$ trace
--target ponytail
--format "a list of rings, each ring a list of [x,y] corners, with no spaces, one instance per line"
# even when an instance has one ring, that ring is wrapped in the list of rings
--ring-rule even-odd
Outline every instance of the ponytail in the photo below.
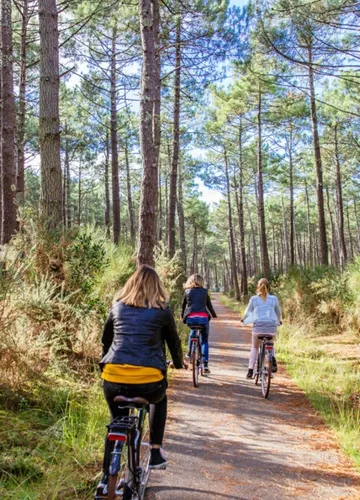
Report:
[[[270,286],[268,281],[266,278],[262,278],[258,281],[257,288],[257,294],[265,300],[269,291]]]

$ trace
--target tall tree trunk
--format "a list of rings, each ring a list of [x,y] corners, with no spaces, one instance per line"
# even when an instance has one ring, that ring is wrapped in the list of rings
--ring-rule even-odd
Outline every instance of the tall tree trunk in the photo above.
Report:
[[[354,251],[353,246],[351,229],[350,224],[349,208],[347,205],[346,208],[347,220],[348,236],[349,240],[350,258],[353,259],[354,257]]]
[[[224,158],[225,170],[227,193],[228,215],[230,245],[231,267],[236,300],[240,300],[241,295],[238,281],[236,255],[235,246],[234,231],[232,215],[231,199],[230,190],[230,185],[227,153],[224,148]]]
[[[258,153],[257,157],[258,177],[258,215],[260,227],[260,239],[261,261],[263,275],[268,278],[270,277],[270,265],[268,251],[266,231],[265,220],[264,200],[263,181],[262,158],[262,123],[261,119],[262,107],[262,94],[259,83],[258,100],[257,127],[258,127]]]
[[[15,134],[15,112],[13,70],[12,21],[11,0],[2,0],[1,7],[1,30],[2,52],[1,68],[2,90],[2,127],[1,131],[2,149],[2,207],[1,222],[2,230],[0,231],[2,235],[1,242],[3,244],[8,243],[16,231],[16,195],[15,191],[16,187],[15,172],[14,146]],[[60,222],[61,220],[61,211],[60,213]]]
[[[197,229],[196,225],[194,225],[194,229],[193,246],[193,256],[192,261],[191,274],[198,273],[198,244],[197,233]]]
[[[68,130],[65,124],[65,149],[64,172],[64,204],[65,222],[65,226],[70,229],[71,225],[71,194],[70,187],[71,189],[70,178],[70,168],[69,153],[68,134]]]
[[[156,162],[157,170],[159,167],[159,158],[161,139],[161,80],[160,35],[160,13],[158,0],[152,0],[153,16],[153,22],[155,54],[154,83],[154,90],[153,118],[153,137],[155,146]]]
[[[17,124],[17,201],[19,205],[23,203],[24,199],[24,181],[25,159],[24,153],[25,139],[26,96],[26,80],[27,58],[27,30],[29,18],[28,0],[23,0],[23,6],[21,14],[22,20],[20,43],[20,70],[19,93],[18,115]]]
[[[289,242],[288,239],[288,229],[286,215],[286,211],[284,202],[284,198],[282,196],[282,204],[283,224],[284,241],[285,249],[285,258],[286,256],[285,269],[287,270],[290,260]]]
[[[183,205],[182,177],[181,168],[181,162],[179,162],[178,188],[178,199],[177,208],[179,223],[179,235],[181,254],[181,258],[183,265],[184,272],[186,273],[187,265],[186,245],[185,226],[185,221]]]
[[[168,252],[170,258],[175,254],[175,223],[176,201],[177,179],[179,152],[180,130],[180,94],[181,62],[181,22],[179,17],[176,28],[176,46],[175,69],[174,94],[173,130],[173,137],[172,156],[170,176],[170,187],[169,210],[168,244]]]
[[[164,197],[165,205],[164,209],[165,213],[165,238],[167,237],[168,231],[168,177],[166,174],[164,178],[165,186],[165,190]]]
[[[337,267],[339,262],[338,259],[338,255],[336,245],[336,239],[337,241],[336,234],[335,225],[333,220],[333,216],[330,203],[330,199],[328,187],[326,186],[325,191],[326,189],[327,205],[329,215],[331,230],[331,265]]]
[[[163,217],[162,196],[162,183],[161,172],[161,168],[160,157],[159,159],[159,175],[158,184],[159,188],[158,199],[158,205],[159,203],[158,211],[159,215],[158,216],[158,241],[160,242],[162,241],[163,227]]]
[[[324,204],[323,181],[323,172],[321,154],[319,137],[318,132],[318,124],[316,102],[315,96],[314,77],[312,62],[312,46],[308,45],[308,60],[309,86],[310,94],[311,116],[313,135],[314,156],[317,182],[317,194],[318,216],[318,224],[320,244],[321,265],[328,265],[328,248],[326,232],[326,228]]]
[[[356,224],[357,230],[357,241],[358,253],[360,253],[360,223],[358,215],[356,199],[354,198],[353,202],[354,204],[354,212]]]
[[[127,143],[126,141],[125,148],[125,163],[126,167],[127,185],[128,211],[129,215],[130,227],[130,238],[132,243],[135,243],[135,221],[133,204],[132,199],[130,172],[128,153],[128,148]]]
[[[116,55],[117,27],[115,23],[112,32],[111,69],[110,93],[111,99],[111,148],[112,170],[112,199],[113,221],[113,239],[116,244],[119,242],[120,236],[121,221],[120,214],[120,197],[119,174],[118,148],[117,129],[117,66]]]
[[[216,262],[214,264],[214,271],[215,285],[215,289],[218,293],[219,289],[218,274],[218,270]]]
[[[153,253],[156,240],[156,221],[158,198],[158,164],[157,145],[154,138],[154,117],[156,94],[156,90],[160,85],[160,74],[158,68],[158,56],[157,52],[159,31],[156,27],[157,23],[156,16],[158,12],[158,0],[139,0],[139,6],[140,28],[141,34],[143,59],[142,66],[140,112],[140,137],[143,171],[140,206],[138,264],[154,265],[154,258]]]
[[[3,176],[2,157],[3,129],[2,125],[3,121],[3,100],[2,83],[3,79],[2,76],[2,72],[0,72],[0,244],[2,244],[3,238]],[[3,64],[2,47],[2,29],[0,25],[0,61],[1,69]],[[2,16],[2,12],[0,10],[0,16]]]
[[[306,175],[304,178],[305,189],[305,193],[307,212],[307,227],[308,237],[309,259],[309,264],[312,268],[314,259],[313,258],[314,255],[313,246],[312,230],[311,226],[310,209],[309,196],[306,178]]]
[[[290,206],[290,265],[293,266],[295,265],[295,250],[294,246],[295,228],[294,205],[294,193],[293,170],[293,131],[292,124],[290,121],[289,136],[289,184]]]
[[[248,295],[247,271],[246,262],[245,237],[244,218],[244,191],[244,177],[243,154],[243,130],[242,119],[240,119],[239,130],[239,197],[238,211],[239,227],[240,244],[241,266],[241,295]]]
[[[339,251],[340,249],[340,266],[343,268],[345,265],[347,258],[347,252],[345,240],[344,222],[343,203],[342,188],[342,184],[339,153],[338,142],[338,124],[336,121],[334,129],[334,143],[335,153],[336,175],[336,197],[337,203],[338,225]]]
[[[110,213],[111,209],[110,202],[110,197],[109,174],[109,161],[110,155],[109,138],[109,134],[108,129],[106,129],[105,160],[105,174],[104,178],[105,186],[105,212],[104,216],[105,220],[106,232],[107,237],[110,238]]]
[[[257,251],[256,239],[256,235],[254,226],[247,200],[246,198],[246,203],[248,218],[250,223],[251,235],[252,248],[253,256],[252,254],[253,266],[253,273],[248,273],[251,275],[257,275],[258,273]]]
[[[39,0],[40,57],[40,120],[39,124],[41,167],[41,194],[40,201],[41,211],[48,223],[50,229],[55,229],[62,222],[62,192],[60,146],[59,96],[59,43],[57,7],[56,0]]]
[[[78,178],[78,212],[77,225],[79,226],[81,225],[82,213],[82,159],[81,156],[79,161]]]

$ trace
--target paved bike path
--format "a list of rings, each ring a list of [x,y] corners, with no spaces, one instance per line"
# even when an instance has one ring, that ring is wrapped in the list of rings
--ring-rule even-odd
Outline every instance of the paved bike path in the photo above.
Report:
[[[195,389],[192,385],[191,371],[178,370],[168,392],[169,400],[169,413],[165,437],[164,448],[168,461],[167,471],[152,471],[146,496],[146,500],[204,500],[221,499],[282,500],[298,498],[303,499],[360,499],[360,477],[339,450],[334,436],[304,397],[303,393],[291,381],[281,366],[273,381],[269,401],[262,398],[260,388],[245,378],[250,344],[250,330],[240,326],[239,316],[220,304],[216,297],[213,305],[219,317],[211,322],[210,337],[210,375],[201,379],[199,388]]]

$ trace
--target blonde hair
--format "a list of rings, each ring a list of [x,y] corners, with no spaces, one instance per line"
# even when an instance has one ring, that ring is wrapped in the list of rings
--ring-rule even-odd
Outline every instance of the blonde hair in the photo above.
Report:
[[[130,306],[148,308],[165,308],[168,297],[167,293],[158,275],[154,269],[147,265],[141,265],[131,277],[129,278],[124,287],[117,295],[115,299]]]
[[[200,288],[204,287],[204,280],[200,274],[194,274],[189,277],[184,285],[184,289],[191,288]]]
[[[257,294],[263,298],[265,300],[269,291],[270,287],[269,281],[265,278],[262,278],[258,281],[257,286]]]

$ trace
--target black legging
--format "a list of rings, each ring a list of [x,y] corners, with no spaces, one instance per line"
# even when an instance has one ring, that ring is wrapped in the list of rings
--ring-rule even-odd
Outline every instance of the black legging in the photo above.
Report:
[[[127,410],[119,409],[117,404],[113,402],[114,397],[118,395],[122,395],[126,397],[142,397],[148,400],[150,404],[149,426],[150,428],[150,445],[162,445],[165,427],[167,412],[167,401],[166,390],[167,384],[165,378],[160,381],[146,384],[121,384],[105,381],[103,388],[105,397],[111,413],[112,418],[128,414]]]

